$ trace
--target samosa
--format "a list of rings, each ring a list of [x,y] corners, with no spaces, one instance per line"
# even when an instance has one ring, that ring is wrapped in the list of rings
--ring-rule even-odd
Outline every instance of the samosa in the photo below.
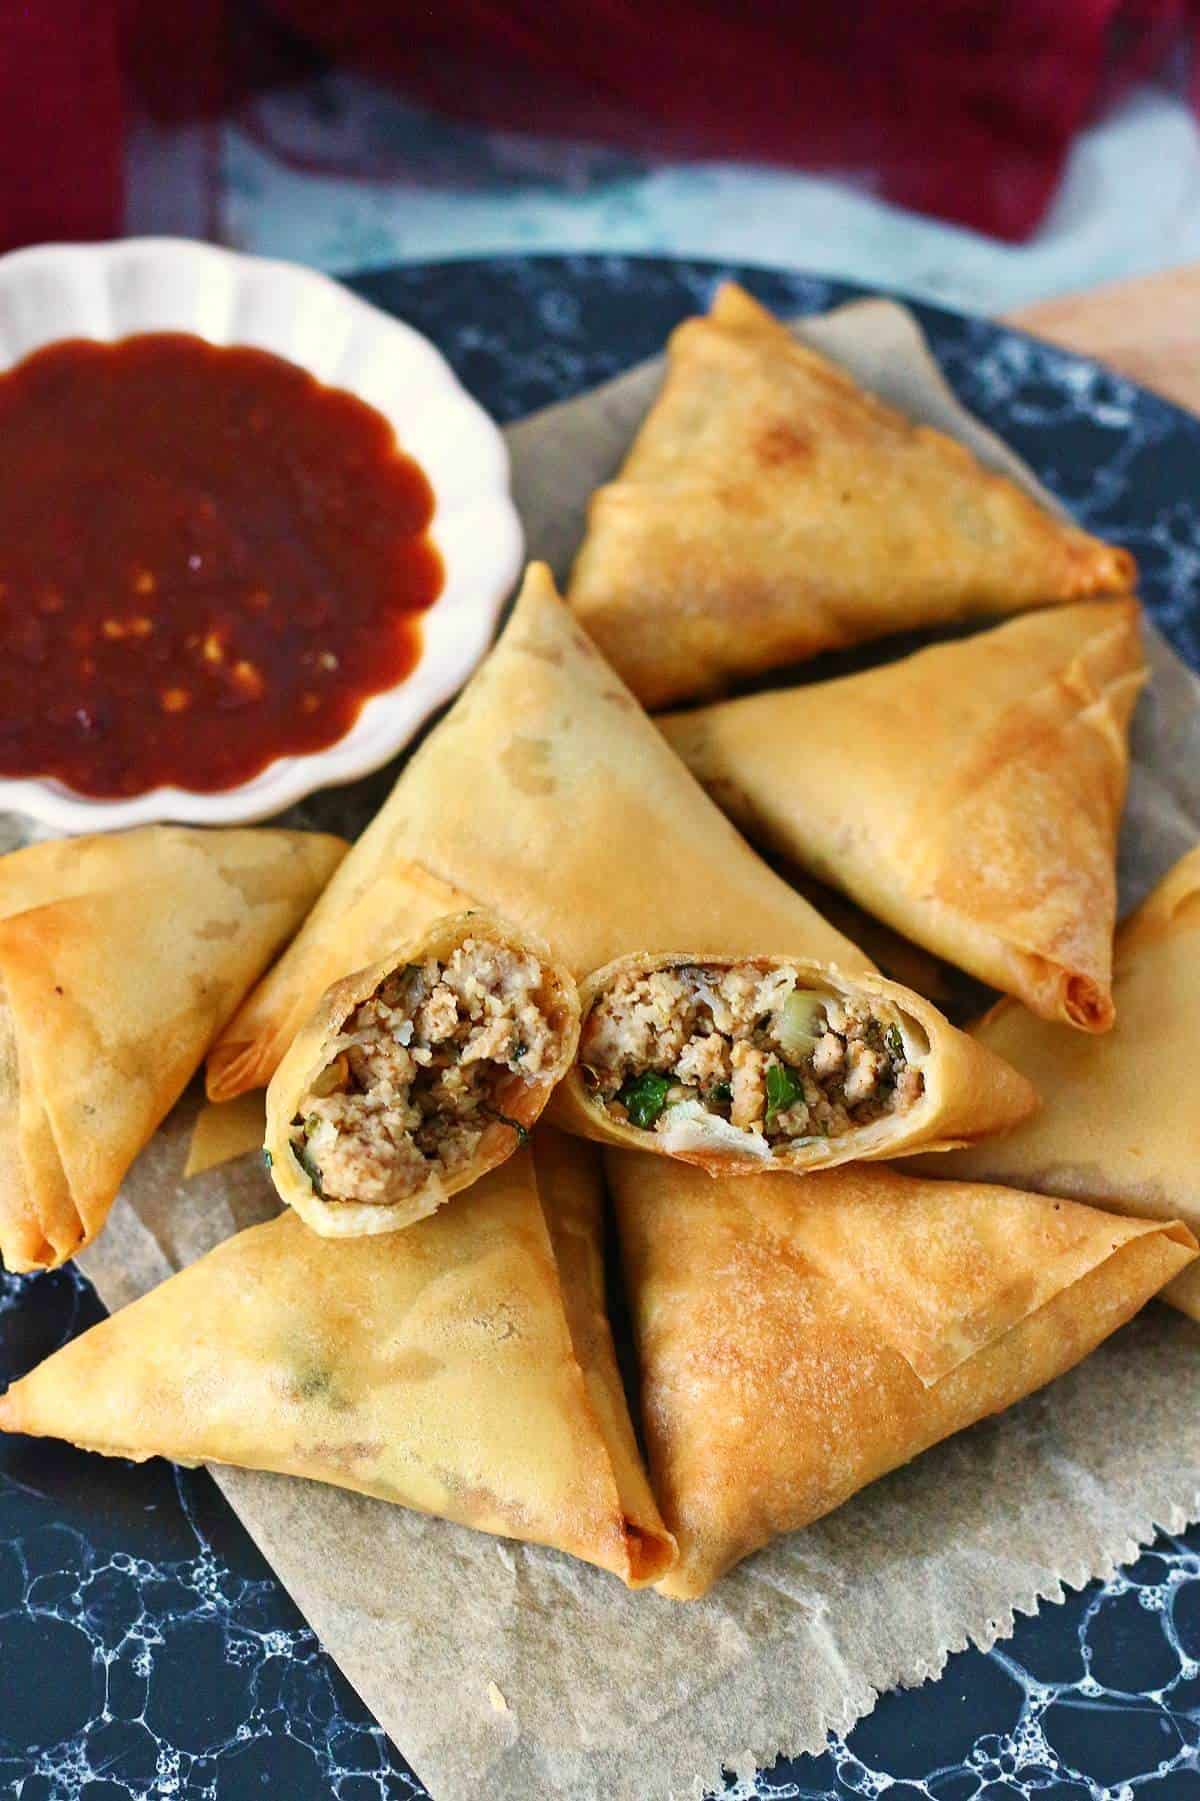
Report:
[[[195,1116],[183,1172],[184,1181],[253,1152],[261,1158],[265,1129],[265,1094],[253,1090],[226,1102],[204,1102]]]
[[[343,865],[296,941],[230,1025],[209,1060],[209,1093],[217,1100],[268,1078],[294,1038],[326,1029],[310,1023],[324,989],[435,918],[479,905],[545,943],[572,975],[590,977],[597,1006],[608,994],[600,970],[622,980],[622,957],[637,963],[628,997],[637,1029],[637,1074],[663,1099],[646,1142],[675,1155],[665,1128],[684,1122],[674,1103],[691,1101],[689,1139],[705,1161],[761,1163],[767,1124],[793,1139],[870,1126],[884,1113],[896,1117],[871,1143],[901,1149],[963,1141],[1021,1118],[1036,1102],[1027,1083],[967,1042],[915,996],[855,984],[868,960],[755,855],[675,757],[557,598],[547,571],[533,567],[504,638],[406,771],[379,816]],[[732,1069],[679,1071],[679,1049],[709,1015],[683,998],[687,1032],[676,1012],[680,983],[692,989],[717,962],[737,1012],[721,1011],[707,1030],[709,1063],[750,1056],[751,1040],[800,1007],[813,1025],[835,989],[853,1009],[861,1046],[845,1052],[838,1107],[809,1130],[795,1103],[818,1040],[811,1032],[794,1032],[771,1064],[755,1049],[746,1105],[731,1117]],[[612,1137],[610,1118],[554,1098],[552,1118]],[[887,1055],[887,1031],[902,1035],[908,1007],[914,1022],[905,1050]],[[277,1121],[288,1134],[303,1127],[300,1111]],[[777,1105],[784,1083],[798,1087],[789,1107]],[[857,1136],[840,1143],[841,1155],[860,1154]],[[901,1066],[915,1062],[921,1073],[901,1082]],[[810,1145],[801,1159],[807,1166],[825,1155]]]
[[[444,915],[480,906],[543,939],[577,979],[625,953],[697,946],[736,953],[789,952],[832,962],[849,971],[870,966],[866,958],[762,862],[704,794],[558,599],[549,570],[534,564],[501,639],[446,716],[406,767],[381,811],[354,847],[294,943],[224,1032],[208,1061],[208,1096],[217,1101],[266,1083],[329,986]]]
[[[1123,599],[1052,609],[838,680],[756,695],[659,720],[665,736],[726,812],[758,843],[795,861],[910,938],[994,987],[1017,996],[1037,1014],[1095,1032],[1112,1025],[1111,960],[1116,907],[1115,846],[1128,778],[1130,717],[1145,676],[1137,602]]]
[[[579,995],[573,978],[539,939],[517,932],[480,909],[443,917],[373,965],[334,984],[287,1052],[267,1090],[265,1147],[276,1189],[315,1231],[329,1237],[393,1231],[424,1217],[508,1156],[524,1140],[574,1059],[579,1033]]]
[[[796,338],[743,290],[730,283],[719,288],[709,315],[681,324],[670,340],[665,381],[616,480],[596,491],[567,594],[572,608],[635,694],[650,708],[722,691],[734,681],[817,653],[920,627],[1132,590],[1137,575],[1133,558],[1049,514],[1011,480],[986,470],[966,448],[938,431],[914,424]]]
[[[846,979],[838,970],[798,958],[760,957],[733,960],[679,954],[622,958],[586,979],[579,991],[583,1020],[578,1061],[551,1098],[549,1115],[555,1122],[596,1140],[681,1158],[713,1173],[751,1170],[809,1170],[971,1142],[1025,1116],[1037,1106],[1037,1093],[1023,1076],[954,1027],[923,997],[868,971]]]
[[[1197,1097],[1192,1055],[1200,1045],[1200,849],[1186,854],[1117,932],[1114,954],[1115,1026],[1105,1037],[1088,1040],[1038,1019],[1010,1000],[1002,1000],[972,1030],[974,1036],[1030,1075],[1045,1098],[1042,1112],[1022,1125],[972,1149],[929,1160],[928,1173],[1018,1184],[1047,1194],[1085,1198],[1144,1218],[1179,1218],[1200,1235],[1200,1102]],[[1200,1321],[1200,1278],[1189,1269],[1163,1295]]]
[[[599,1165],[587,1146],[547,1132],[479,1183],[468,1204],[455,1202],[396,1237],[322,1241],[292,1212],[241,1233],[56,1353],[0,1397],[0,1428],[62,1438],[104,1454],[232,1464],[321,1480],[493,1533],[558,1547],[642,1586],[668,1568],[675,1555],[641,1467],[604,1312],[599,1236],[602,1194]]]
[[[9,1269],[51,1268],[75,1253],[98,1233],[128,1168],[196,1071],[214,1038],[267,965],[297,929],[346,850],[342,840],[324,835],[268,830],[199,830],[154,825],[119,835],[40,844],[0,859],[0,1250]]]
[[[775,1536],[807,1525],[936,1442],[1016,1402],[1078,1362],[1196,1256],[1196,1242],[1184,1226],[1122,1218],[1076,1203],[975,1184],[925,1181],[872,1165],[806,1175],[712,1181],[680,1164],[623,1152],[607,1158],[641,1370],[642,1408],[652,1480],[680,1559],[658,1586],[677,1599],[701,1596],[722,1573]]]

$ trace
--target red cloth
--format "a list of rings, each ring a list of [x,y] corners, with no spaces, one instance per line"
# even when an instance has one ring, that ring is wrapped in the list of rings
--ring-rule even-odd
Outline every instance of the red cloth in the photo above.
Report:
[[[1033,230],[1053,195],[1071,139],[1104,96],[1157,66],[1169,45],[1193,34],[1200,0],[922,0],[922,5],[814,3],[808,0],[481,0],[264,0],[297,41],[361,68],[446,114],[503,127],[608,141],[650,154],[756,159],[849,177],[906,206],[1013,240]],[[233,0],[0,0],[0,246],[41,238],[102,236],[120,229],[124,85],[140,109],[160,119],[215,115],[277,72],[265,13]]]
[[[37,240],[92,238],[119,228],[123,182],[124,115],[119,67],[117,10],[108,0],[0,0],[0,249]]]
[[[1097,91],[1104,65],[1105,37],[1118,0],[923,0],[921,5],[804,4],[802,0],[555,0],[446,0],[404,10],[385,0],[271,0],[275,10],[331,53],[389,78],[440,110],[475,120],[616,142],[654,152],[758,159],[857,178],[898,203],[1010,238],[1032,230],[1051,196],[1067,148]]]

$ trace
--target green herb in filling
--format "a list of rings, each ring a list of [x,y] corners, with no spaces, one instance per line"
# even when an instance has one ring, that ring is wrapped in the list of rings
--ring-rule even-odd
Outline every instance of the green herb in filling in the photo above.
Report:
[[[893,1058],[899,1061],[903,1060],[905,1055],[903,1038],[898,1025],[892,1024],[887,1029],[885,1035],[885,1043],[888,1051]]]
[[[708,1092],[707,1098],[710,1104],[729,1104],[732,1100],[732,1091],[731,1084],[725,1080],[715,1084]]]
[[[653,1072],[646,1072],[639,1076],[629,1078],[619,1090],[616,1098],[625,1107],[631,1123],[642,1130],[651,1130],[664,1109],[667,1096],[673,1084],[670,1078]]]
[[[323,1182],[320,1170],[307,1154],[303,1146],[294,1146],[294,1153],[298,1162],[308,1176],[315,1193],[319,1198],[324,1198]]]
[[[773,1064],[767,1068],[765,1079],[767,1101],[766,1125],[772,1124],[776,1116],[792,1107],[803,1095],[802,1084],[788,1067],[782,1064]]]

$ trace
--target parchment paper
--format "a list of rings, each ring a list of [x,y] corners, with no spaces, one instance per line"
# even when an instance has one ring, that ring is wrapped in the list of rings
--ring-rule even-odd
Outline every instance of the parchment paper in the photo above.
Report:
[[[1109,1572],[1160,1526],[1176,1531],[1200,1511],[1200,1441],[1193,1427],[1200,1329],[1155,1304],[1079,1369],[1003,1417],[976,1427],[865,1492],[831,1518],[754,1556],[702,1602],[683,1604],[625,1592],[615,1580],[552,1552],[511,1544],[315,1484],[224,1469],[215,1477],[330,1652],[439,1801],[526,1801],[545,1796],[614,1801],[687,1794],[785,1754],[821,1749],[827,1727],[846,1728],[886,1687],[931,1676],[968,1640],[987,1647],[1040,1599]],[[132,1172],[106,1232],[83,1261],[107,1305],[117,1307],[241,1226],[272,1211],[272,1193],[255,1159],[180,1181],[196,1099],[186,1100]],[[615,469],[658,379],[652,366],[509,431],[529,547],[563,572],[579,535],[587,493]],[[1200,686],[1152,631],[1153,684],[1137,715],[1135,776],[1122,852],[1122,904],[1129,907],[1200,834]],[[992,463],[1030,477],[955,404],[907,314],[887,303],[862,302],[801,330],[906,411],[956,433]],[[365,807],[361,790],[304,809],[309,821],[358,829]]]

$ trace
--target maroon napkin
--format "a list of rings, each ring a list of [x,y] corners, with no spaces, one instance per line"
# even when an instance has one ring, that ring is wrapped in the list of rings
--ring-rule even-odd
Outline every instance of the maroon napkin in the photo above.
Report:
[[[122,191],[123,110],[118,58],[118,26],[116,0],[18,0],[0,9],[0,249],[42,239],[100,237],[119,229]]]
[[[608,141],[641,153],[757,159],[846,177],[909,207],[1015,240],[1034,228],[1052,197],[1071,139],[1100,102],[1199,36],[1200,0],[925,0],[917,7],[876,0],[859,5],[797,0],[533,0],[207,0],[12,0],[0,12],[0,249],[37,239],[98,237],[121,229],[123,162],[128,121],[220,117],[256,89],[313,66],[313,51],[366,70],[437,110],[495,126]],[[356,164],[338,172],[366,181],[388,172]],[[298,160],[294,146],[269,146],[284,160]]]
[[[380,0],[268,0],[274,12],[336,57],[370,70],[441,111],[495,125],[609,141],[643,152],[755,159],[846,177],[907,207],[1015,240],[1034,229],[1053,195],[1071,139],[1101,100],[1160,66],[1168,52],[1196,33],[1200,7],[1196,0],[927,0],[918,5],[792,0],[557,0],[439,0],[434,4]]]

